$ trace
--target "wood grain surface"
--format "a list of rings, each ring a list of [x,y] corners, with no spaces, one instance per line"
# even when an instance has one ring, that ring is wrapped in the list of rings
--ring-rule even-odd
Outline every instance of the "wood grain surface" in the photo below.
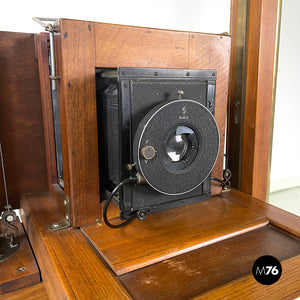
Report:
[[[54,129],[53,116],[52,102],[51,95],[51,89],[49,75],[49,58],[48,54],[49,50],[49,33],[41,33],[35,36],[35,41],[38,60],[39,76],[40,84],[41,102],[43,117],[44,136],[45,142],[45,150],[47,165],[47,171],[48,187],[54,183],[57,183],[57,175],[56,162]]]
[[[266,227],[223,241],[217,243],[164,261],[139,270],[134,271],[119,277],[121,281],[135,299],[189,299],[196,296],[239,279],[252,273],[252,266],[256,259],[263,255],[271,255],[282,261],[295,256],[300,255],[300,241],[286,234],[271,226]],[[229,290],[221,296],[230,298],[233,293]],[[242,296],[238,299],[245,299]],[[256,282],[256,286],[261,285]]]
[[[299,270],[300,266],[300,257],[299,255],[281,262],[282,268],[282,274],[280,279],[274,284],[268,286],[257,283],[252,275],[245,276],[235,281],[201,295],[194,297],[193,300],[200,299],[225,299],[223,298],[239,300],[240,299],[250,300],[263,299],[290,300],[295,299],[300,296],[300,290],[299,286],[300,278],[300,274]]]
[[[48,225],[62,220],[63,216],[49,193],[40,193],[24,196],[21,201],[22,210],[24,218],[24,224],[40,267],[43,281],[50,299],[131,299],[128,293],[118,280],[102,261],[89,244],[82,234],[80,230],[71,228],[55,232],[49,232]]]
[[[248,2],[241,0],[231,0],[231,18],[230,33],[232,42],[231,51],[230,83],[229,97],[228,123],[227,154],[228,164],[232,173],[232,176],[230,180],[232,187],[240,189],[241,183],[242,153],[243,143],[242,136],[243,132],[244,116],[243,110],[244,110],[245,87],[246,81],[246,65],[247,43],[246,41],[247,37],[247,12]]]
[[[100,215],[99,175],[98,162],[98,144],[95,77],[95,27],[94,23],[88,22],[77,22],[60,20],[58,28],[59,33],[55,35],[57,66],[57,75],[62,77],[58,82],[59,105],[61,129],[64,181],[64,186],[65,196],[69,197],[71,208],[71,221],[73,227],[78,227],[84,224],[93,223]]]
[[[187,32],[182,32],[166,30],[109,24],[99,23],[95,23],[96,39],[96,66],[112,68],[121,67],[130,67],[181,68],[189,68],[189,44],[190,34]]]
[[[18,300],[22,299],[31,300],[48,300],[49,298],[43,283],[39,283],[39,284],[32,285],[32,286],[21,289],[18,290],[13,292],[7,293],[4,295],[0,295],[0,300]]]
[[[219,153],[212,175],[217,178],[222,179],[223,177],[224,145],[225,135],[225,127],[227,112],[229,77],[231,42],[231,38],[227,36],[200,34],[191,33],[190,37],[189,60],[189,67],[199,69],[197,68],[217,69],[215,116],[219,128],[220,138],[220,148]],[[212,181],[212,195],[216,195],[220,194],[222,190],[221,186],[214,181]]]
[[[43,118],[44,135],[45,143],[45,148],[47,171],[47,175],[48,187],[62,213],[65,213],[65,208],[63,203],[64,197],[64,192],[62,188],[58,185],[57,174],[56,156],[55,141],[54,130],[53,113],[51,93],[51,88],[49,76],[49,58],[48,54],[49,50],[49,33],[41,33],[35,36],[35,42],[37,51],[39,72],[40,84],[41,99]]]
[[[34,39],[34,35],[28,33],[0,32],[0,132],[0,139],[3,151],[9,200],[14,208],[19,208],[19,204],[20,198],[24,193],[42,191],[47,189],[46,167],[45,160],[45,150],[43,132],[42,114],[39,89],[39,81],[37,59],[35,54]],[[5,198],[3,185],[2,172],[0,178],[0,210],[1,212],[5,204]]]
[[[246,207],[254,211],[258,212],[268,218],[272,224],[291,234],[295,235],[296,237],[300,238],[300,220],[299,216],[297,216],[279,208],[269,204],[264,203],[264,201],[254,198],[249,195],[234,189],[222,193],[221,197],[237,203]]]
[[[266,225],[268,221],[265,217],[261,215],[234,203],[215,196],[209,200],[183,207],[172,209],[147,216],[144,221],[135,220],[125,227],[117,230],[112,229],[101,223],[85,226],[81,228],[93,245],[99,252],[116,274],[120,275],[195,249],[203,247],[221,240],[241,234]]]
[[[249,8],[248,44],[247,63],[247,74],[246,87],[245,110],[243,142],[243,153],[241,190],[257,198],[265,201],[267,196],[269,172],[272,116],[274,67],[276,32],[278,0],[269,0],[265,1],[259,0],[250,1]]]
[[[57,232],[49,232],[47,226],[54,222],[60,221],[63,217],[50,195],[45,192],[33,195],[28,195],[22,198],[22,211],[28,233],[40,267],[43,280],[50,299],[132,299],[146,299],[154,294],[154,299],[166,296],[165,298],[184,299],[192,297],[201,297],[209,299],[255,299],[272,297],[272,299],[291,299],[299,295],[299,240],[287,233],[269,225],[215,243],[171,258],[166,257],[163,261],[117,277],[91,246],[78,229],[68,229]],[[268,287],[258,284],[248,272],[255,258],[263,254],[270,254],[276,256],[281,260],[283,268],[283,274],[279,282]],[[273,207],[261,201],[239,192],[231,191],[222,194],[229,202],[236,203],[247,211],[261,210],[265,215],[276,216],[286,222],[290,216],[293,223],[297,217]],[[116,230],[106,234],[104,239],[111,241],[122,231]],[[230,213],[232,206],[224,206],[225,212],[219,214],[220,220],[219,232],[222,223],[222,216]],[[201,229],[195,225],[199,224],[194,218],[185,220],[195,224],[194,232],[196,237]],[[132,240],[140,238],[139,233],[131,228],[126,227],[132,231]],[[171,228],[167,226],[166,230],[162,235],[166,236],[170,234],[174,236]],[[163,221],[154,223],[152,230],[156,232]],[[115,247],[122,247],[122,240],[115,238]],[[173,228],[177,226],[178,216],[173,216]],[[210,207],[211,212],[218,211],[215,204]],[[128,245],[133,253],[135,250],[132,245]],[[159,247],[163,249],[166,243],[161,243]],[[150,239],[150,243],[156,243],[155,239]],[[243,218],[243,213],[235,216]],[[145,239],[144,244],[149,243],[149,239]],[[137,252],[134,256],[138,257],[141,253]],[[199,212],[197,218],[203,218]],[[139,224],[145,224],[146,219]],[[98,227],[105,227],[99,223]],[[299,227],[297,221],[294,225]],[[286,231],[292,230],[286,227]],[[163,240],[161,235],[158,239]],[[201,226],[205,228],[204,222]]]
[[[33,253],[29,244],[22,225],[18,219],[15,224],[17,226],[18,230],[16,237],[20,244],[19,248],[14,255],[5,260],[0,263],[0,294],[6,293],[12,291],[32,285],[40,282],[40,275],[38,267]],[[19,268],[26,268],[24,272],[20,272]]]

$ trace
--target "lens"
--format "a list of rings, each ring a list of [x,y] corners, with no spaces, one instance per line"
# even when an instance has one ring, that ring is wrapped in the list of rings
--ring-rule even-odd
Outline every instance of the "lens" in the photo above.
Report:
[[[190,165],[196,156],[198,149],[198,141],[197,136],[194,130],[186,126],[178,126],[170,131],[166,138],[164,146],[167,156],[165,160],[165,164],[168,169],[175,170],[181,170],[185,168]]]
[[[177,162],[181,160],[183,158],[187,151],[189,143],[189,141],[186,134],[178,134],[171,136],[171,137],[167,143],[166,150],[168,155],[171,159],[173,162]]]

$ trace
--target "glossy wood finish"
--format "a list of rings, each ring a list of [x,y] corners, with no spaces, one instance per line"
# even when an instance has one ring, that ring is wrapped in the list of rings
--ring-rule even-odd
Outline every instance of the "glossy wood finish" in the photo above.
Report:
[[[300,255],[300,241],[290,236],[283,233],[271,226],[266,227],[216,243],[216,244],[181,255],[133,272],[120,276],[121,281],[135,299],[188,299],[204,293],[251,274],[254,261],[259,257],[266,254],[274,256],[281,261],[285,261],[290,258],[295,256]],[[231,298],[228,293],[221,296]],[[261,285],[257,283],[256,286]]]
[[[0,300],[18,300],[22,299],[31,300],[48,300],[49,298],[43,283],[39,283],[32,286],[8,293],[4,295],[0,295]]]
[[[228,135],[227,152],[228,166],[232,172],[232,176],[230,181],[232,187],[239,189],[241,188],[242,157],[243,139],[244,107],[246,76],[247,40],[247,14],[248,2],[243,0],[231,0],[231,42],[232,40],[231,53],[230,83],[229,94],[230,92],[228,111]]]
[[[30,246],[28,242],[22,225],[18,219],[15,224],[18,228],[18,232],[16,238],[20,244],[19,248],[16,253],[7,259],[0,263],[0,294],[3,294],[9,292],[32,285],[40,282],[40,273]],[[25,271],[21,272],[20,273],[19,269],[25,267]]]
[[[271,132],[273,83],[276,31],[278,0],[256,0],[250,1],[249,12],[248,45],[245,111],[243,145],[242,180],[241,190],[261,200],[266,200],[267,188],[269,172],[269,167]]]
[[[69,197],[71,208],[71,221],[73,226],[76,227],[89,223],[93,223],[100,214],[99,180],[98,161],[98,145],[97,124],[96,101],[95,74],[95,23],[86,22],[61,21],[58,27],[58,32],[55,36],[57,59],[57,75],[61,76],[61,80],[58,82],[59,102],[62,142],[62,146],[64,177],[64,186],[65,196]]]
[[[80,230],[71,228],[58,232],[48,232],[47,224],[59,221],[62,216],[50,194],[41,193],[33,195],[28,195],[22,199],[23,214],[27,230],[38,260],[46,289],[50,299],[132,299],[146,299],[152,295],[152,299],[158,299],[163,296],[176,299],[198,298],[219,299],[226,297],[233,299],[255,299],[272,297],[280,299],[299,296],[299,261],[299,240],[288,234],[269,225],[213,244],[199,249],[170,258],[166,257],[164,261],[152,265],[117,277],[96,253],[94,249],[83,236]],[[271,216],[270,212],[283,222],[295,222],[294,234],[300,235],[300,227],[293,215],[236,191],[222,193],[222,198],[226,197],[228,201],[250,211],[256,209],[262,211],[264,215]],[[283,268],[282,278],[276,284],[269,286],[264,286],[257,283],[251,274],[251,267],[255,259],[264,254],[272,254],[281,260]],[[135,235],[138,240],[138,225],[133,223],[131,228],[133,240]],[[193,219],[187,220],[191,225],[197,222]],[[153,230],[157,230],[160,223],[156,223]],[[199,212],[198,217],[208,219]],[[166,244],[159,244],[159,248],[164,248]],[[113,240],[112,234],[105,239]],[[153,239],[145,242],[154,243]],[[163,234],[168,235],[171,229]],[[181,217],[176,214],[176,220]],[[196,225],[195,233],[199,229]],[[177,223],[173,222],[174,229]],[[105,225],[98,224],[99,228]],[[113,234],[118,234],[116,229]],[[178,210],[186,210],[182,207]],[[292,231],[289,227],[286,231]]]
[[[214,243],[255,229],[266,225],[268,221],[265,217],[261,215],[234,203],[216,196],[209,200],[183,207],[173,209],[150,215],[143,221],[136,220],[125,227],[117,230],[112,229],[101,223],[81,228],[93,245],[99,252],[116,274],[120,275],[146,266]]]
[[[125,289],[94,251],[78,229],[71,228],[55,232],[49,232],[48,225],[62,220],[63,216],[49,192],[23,196],[21,202],[24,224],[40,267],[43,281],[50,299],[129,299],[131,298]]]
[[[70,198],[72,218],[72,226],[76,227],[95,222],[96,218],[101,218],[99,185],[96,100],[95,95],[95,67],[103,67],[116,68],[121,66],[134,67],[217,69],[216,106],[216,117],[219,127],[221,139],[220,149],[224,148],[225,123],[227,99],[230,48],[230,38],[226,36],[153,29],[60,19],[56,24],[55,42],[56,46],[58,75],[62,77],[58,83],[62,136],[65,188],[65,195]],[[223,152],[221,150],[213,172],[214,177],[222,178]],[[222,191],[219,186],[212,183],[212,194],[218,194]]]
[[[0,128],[0,139],[3,151],[9,200],[14,208],[19,208],[19,201],[21,196],[25,193],[46,190],[47,186],[45,158],[45,152],[43,132],[42,113],[40,100],[38,70],[34,44],[34,35],[26,33],[0,32]],[[1,171],[0,180],[0,211],[2,211],[5,203],[2,175]]]
[[[41,99],[43,118],[44,135],[45,143],[45,148],[47,171],[47,175],[48,187],[62,213],[65,213],[65,208],[63,204],[63,200],[65,196],[63,189],[58,185],[57,180],[56,152],[55,146],[53,112],[51,94],[51,88],[49,76],[49,54],[48,56],[49,48],[49,33],[41,33],[35,36],[35,42],[38,60],[39,74],[41,89]]]
[[[107,67],[111,68],[122,67],[134,67],[187,68],[189,67],[189,45],[190,33],[166,30],[145,28],[119,25],[95,23],[96,37],[96,63],[97,67]]]
[[[290,300],[295,299],[300,296],[299,282],[300,280],[300,274],[299,270],[300,266],[300,256],[298,255],[282,262],[282,267],[283,271],[280,280],[274,284],[269,286],[258,284],[252,275],[252,274],[241,278],[231,283],[225,285],[219,288],[217,288],[202,295],[194,297],[193,300],[200,299],[224,299],[224,295],[230,299],[245,299],[249,300],[264,299],[283,299]]]
[[[224,143],[227,108],[229,77],[230,56],[231,42],[231,38],[227,36],[200,34],[191,33],[190,36],[189,59],[189,68],[201,69],[202,68],[206,69],[215,68],[217,69],[217,78],[216,89],[215,118],[218,124],[220,136],[220,148],[218,157],[214,168],[212,174],[214,177],[222,179],[223,177]],[[212,180],[212,195],[216,195],[220,194],[222,190],[219,184]]]
[[[41,33],[35,36],[35,41],[38,60],[39,73],[39,77],[41,89],[41,100],[43,117],[43,121],[45,144],[45,149],[47,164],[47,172],[48,186],[52,185],[53,183],[57,182],[57,175],[55,155],[54,125],[53,122],[53,113],[51,95],[51,89],[49,75],[49,58],[48,54],[49,50],[49,33]]]
[[[267,205],[262,201],[254,198],[246,194],[236,190],[232,189],[232,190],[222,193],[222,197],[229,200],[245,206],[252,210],[260,213],[267,217],[270,221],[270,223],[275,225],[283,230],[292,234],[299,238],[300,238],[300,218],[297,216],[286,211],[276,207],[272,205]]]

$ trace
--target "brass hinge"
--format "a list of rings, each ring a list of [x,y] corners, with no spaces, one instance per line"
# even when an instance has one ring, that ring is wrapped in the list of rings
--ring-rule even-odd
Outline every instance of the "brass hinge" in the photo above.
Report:
[[[54,231],[61,230],[67,228],[71,226],[70,208],[70,202],[67,196],[66,198],[65,196],[64,200],[65,212],[65,220],[52,224],[48,227],[50,231]]]

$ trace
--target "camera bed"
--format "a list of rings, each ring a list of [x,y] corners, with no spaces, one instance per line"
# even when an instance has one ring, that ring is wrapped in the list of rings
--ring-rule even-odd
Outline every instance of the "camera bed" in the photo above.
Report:
[[[136,219],[130,225],[117,230],[98,224],[87,225],[81,228],[82,231],[100,254],[117,275],[121,275],[183,253],[203,247],[211,244],[264,226],[268,224],[268,220],[262,215],[233,202],[225,199],[220,196],[214,196],[210,200],[162,211],[148,216],[146,221],[140,221]]]

